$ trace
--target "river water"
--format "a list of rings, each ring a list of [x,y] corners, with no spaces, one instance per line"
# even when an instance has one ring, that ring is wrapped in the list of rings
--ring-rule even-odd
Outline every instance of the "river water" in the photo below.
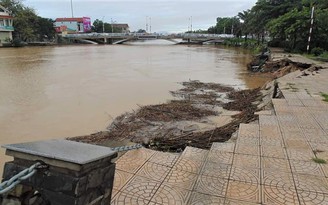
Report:
[[[171,98],[169,91],[178,89],[180,87],[177,82],[192,80],[197,80],[227,84],[242,88],[253,88],[263,85],[268,79],[250,75],[246,70],[246,65],[250,60],[250,55],[244,50],[211,46],[194,46],[162,44],[154,45],[138,43],[133,45],[108,45],[104,46],[96,45],[45,47],[8,48],[0,48],[0,144],[24,142],[45,139],[62,138],[88,134],[104,130],[113,118],[126,111],[137,109],[139,105],[161,103]],[[0,172],[1,172],[3,161],[9,159],[4,157],[4,150],[0,151]]]

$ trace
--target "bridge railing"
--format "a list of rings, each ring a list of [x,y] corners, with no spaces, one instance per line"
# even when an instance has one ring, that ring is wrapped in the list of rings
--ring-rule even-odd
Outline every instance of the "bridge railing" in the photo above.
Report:
[[[220,39],[229,38],[233,38],[234,36],[235,35],[227,34],[192,34],[188,33],[184,34],[158,34],[154,33],[150,34],[146,33],[85,33],[81,34],[69,34],[63,35],[63,37],[70,38],[132,38],[147,37],[147,36],[152,38],[156,37],[161,38],[189,38],[222,38]]]

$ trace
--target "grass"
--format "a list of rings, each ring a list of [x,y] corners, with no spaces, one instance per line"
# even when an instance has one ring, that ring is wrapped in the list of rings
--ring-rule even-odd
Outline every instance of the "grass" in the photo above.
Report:
[[[319,158],[315,157],[317,158],[312,158],[312,159],[315,163],[322,164],[326,164],[326,160]]]
[[[321,96],[324,98],[323,101],[328,102],[328,94],[324,93],[321,93]]]
[[[315,60],[326,62],[328,62],[328,51],[325,51],[324,53],[318,56],[316,56],[312,54],[304,54],[305,57]]]

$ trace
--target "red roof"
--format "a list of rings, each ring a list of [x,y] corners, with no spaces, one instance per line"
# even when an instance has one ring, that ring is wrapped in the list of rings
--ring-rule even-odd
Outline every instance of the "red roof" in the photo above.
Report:
[[[54,21],[59,22],[83,22],[83,18],[58,18]]]
[[[13,19],[13,17],[11,16],[4,15],[0,15],[0,18]]]

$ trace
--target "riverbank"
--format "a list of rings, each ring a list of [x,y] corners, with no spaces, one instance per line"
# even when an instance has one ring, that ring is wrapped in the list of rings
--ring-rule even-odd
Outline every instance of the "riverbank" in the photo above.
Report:
[[[183,88],[179,90],[170,92],[175,98],[167,103],[157,105],[141,106],[138,110],[118,116],[105,131],[90,135],[71,138],[70,139],[76,141],[97,144],[108,144],[109,141],[116,141],[140,143],[149,148],[157,150],[178,152],[183,150],[187,146],[191,146],[199,148],[209,148],[213,142],[224,142],[229,140],[233,137],[241,123],[250,123],[258,119],[257,112],[266,111],[270,111],[272,108],[271,98],[280,98],[279,86],[272,81],[261,88],[248,90],[236,90],[231,87],[212,83],[205,83],[197,81],[182,82]],[[297,70],[301,70],[303,75],[314,74],[325,67],[324,66],[298,55],[292,55],[284,53],[280,50],[273,50],[272,59],[266,63],[268,67],[275,68],[264,70],[263,75],[271,76],[273,79],[281,77]],[[285,61],[289,63],[281,63]]]

